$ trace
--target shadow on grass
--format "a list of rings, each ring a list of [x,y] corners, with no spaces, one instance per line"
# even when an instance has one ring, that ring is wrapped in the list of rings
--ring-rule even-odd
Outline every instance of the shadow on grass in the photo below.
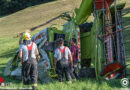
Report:
[[[7,65],[7,63],[2,63],[1,65],[0,63],[0,68],[1,66],[2,65]]]
[[[11,14],[7,14],[5,15],[0,15],[0,19],[1,18],[5,17]]]
[[[130,13],[130,8],[126,8],[124,9],[123,10],[123,15],[125,15],[129,13]]]
[[[89,80],[91,83],[95,84],[96,82],[97,86],[97,90],[100,89],[102,89],[100,88],[105,86],[103,86],[105,82],[106,83],[107,83],[108,86],[112,88],[123,88],[123,86],[121,84],[121,80],[120,79],[108,80],[110,81],[104,80],[96,80],[96,78],[91,79],[85,78],[83,78],[78,81],[83,82],[85,82]],[[83,87],[82,90],[84,90],[89,89],[87,87]],[[126,88],[130,88],[130,84],[129,86]],[[106,88],[107,90],[107,87]]]
[[[0,54],[0,58],[6,58],[13,57],[13,55],[15,55],[17,50],[19,49],[17,48],[13,48],[15,49],[11,49],[5,52]]]
[[[7,6],[9,6],[9,8],[8,10],[7,8],[8,12],[5,12],[1,14],[0,12],[0,18],[4,17],[19,11],[29,7],[41,4],[50,2],[55,1],[57,0],[42,0],[39,2],[35,2],[36,0],[33,2],[35,3],[29,2],[27,2],[27,3],[23,1],[24,2],[18,1],[16,1],[22,4],[15,4],[15,3]],[[6,5],[5,8],[7,7]],[[5,3],[4,2],[4,4],[5,4]],[[6,4],[7,4],[7,3],[6,2]],[[21,7],[21,5],[22,5],[22,6]],[[11,6],[13,7],[10,7]],[[6,10],[5,9],[5,11],[6,11]]]
[[[123,24],[122,22],[123,26],[124,29],[123,30],[124,36],[127,36],[124,34],[130,34],[130,24],[129,26],[130,20],[130,16],[125,16],[127,17],[123,17]],[[130,35],[128,35],[128,36],[130,40]]]
[[[13,48],[15,49],[10,49],[7,51],[0,54],[0,57],[2,61],[2,58],[13,58],[16,53],[17,48]],[[1,63],[0,66],[0,76],[3,76],[4,69],[5,69],[8,62],[6,63]],[[6,59],[3,59],[4,60]]]
[[[126,16],[124,17],[123,18],[123,26],[125,29],[123,31],[124,36],[125,48],[126,64],[126,65],[130,64],[130,42],[127,41],[130,41],[130,16]],[[130,74],[130,70],[129,71],[128,69],[130,69],[129,66],[127,66],[127,70],[126,69],[127,77],[130,78],[130,75],[127,74]],[[130,13],[130,8],[125,9],[124,11],[128,12],[129,11]]]

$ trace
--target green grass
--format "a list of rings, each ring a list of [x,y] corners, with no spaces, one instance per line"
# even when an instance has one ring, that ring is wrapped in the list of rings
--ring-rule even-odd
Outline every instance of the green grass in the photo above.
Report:
[[[124,88],[122,87],[119,82],[121,81],[119,80],[113,80],[109,81],[101,80],[103,81],[98,81],[94,79],[87,79],[83,78],[85,79],[81,79],[77,81],[73,82],[73,84],[67,84],[66,82],[62,83],[59,82],[55,80],[52,82],[47,84],[43,84],[39,83],[38,86],[38,90],[118,90],[122,88],[123,89],[127,89],[130,87]],[[15,80],[11,81],[13,80],[9,78],[8,81],[9,79],[8,84],[9,82],[8,86],[4,87],[5,88],[16,88],[14,89],[22,88],[23,86],[22,82],[20,81]]]
[[[9,60],[12,58],[16,51],[19,46],[18,43],[18,38],[16,39],[12,39],[11,37],[19,32],[25,31],[24,30],[43,23],[52,18],[66,11],[73,11],[74,8],[79,6],[81,0],[57,0],[57,1],[39,5],[31,7],[28,8],[15,13],[8,16],[2,17],[0,19],[0,76],[2,76],[3,78],[3,72]],[[78,80],[80,81],[73,82],[73,84],[68,85],[65,83],[60,83],[56,80],[54,80],[54,82],[46,84],[41,84],[39,81],[38,86],[38,90],[114,90],[124,89],[121,85],[120,82],[120,80],[113,80],[109,81],[101,80],[99,81],[95,79],[89,79],[85,78],[83,79]],[[15,78],[9,77],[4,77],[5,82],[6,83],[11,83],[6,87],[11,88],[18,88],[22,87],[22,82],[14,79]],[[62,24],[66,21],[59,19],[53,22],[48,25],[47,26],[49,26],[52,24]],[[122,0],[127,2],[125,9],[128,9],[129,7],[130,1],[128,0]],[[130,18],[130,14],[128,14],[123,17],[123,19],[124,21]],[[32,33],[33,35],[38,32],[42,29],[46,27],[45,25],[45,27],[40,28]],[[130,26],[130,24],[129,26],[130,21],[126,23],[124,23],[124,27]],[[127,50],[130,46],[130,44],[125,44]],[[127,64],[130,64],[130,58],[127,58]],[[125,54],[128,56],[130,56],[130,51],[129,51]],[[130,38],[130,36],[125,39],[125,40],[129,40]],[[125,31],[124,34],[127,34],[128,32],[129,31]],[[130,65],[128,68],[130,69]],[[91,17],[90,21],[92,19]],[[130,71],[128,71],[129,72],[130,74]],[[124,88],[126,89],[128,88]]]
[[[127,63],[125,64],[130,64],[130,42],[125,44],[126,56],[126,61]],[[128,28],[123,31],[124,36],[127,36],[125,35],[130,34],[130,28]],[[123,21],[128,21],[126,20],[130,19],[130,13],[128,14],[123,17]],[[130,27],[130,23],[129,25],[130,21],[127,22],[125,22],[123,23],[124,27],[124,28],[129,27]],[[124,40],[126,43],[129,39],[130,41],[130,35],[124,38]],[[127,67],[127,74],[130,74],[130,69],[130,65],[128,66]],[[130,79],[130,75],[128,76]]]

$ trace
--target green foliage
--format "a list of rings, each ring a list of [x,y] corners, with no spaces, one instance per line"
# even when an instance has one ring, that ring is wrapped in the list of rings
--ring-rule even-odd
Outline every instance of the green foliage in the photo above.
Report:
[[[23,9],[27,7],[32,6],[37,4],[46,3],[44,2],[55,1],[53,0],[0,0],[0,16],[3,15],[5,15],[10,14]]]

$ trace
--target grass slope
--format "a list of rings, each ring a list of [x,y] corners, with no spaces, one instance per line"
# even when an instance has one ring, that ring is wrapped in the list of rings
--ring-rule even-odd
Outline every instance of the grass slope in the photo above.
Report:
[[[0,76],[3,76],[3,71],[6,66],[8,62],[12,57],[19,46],[18,43],[18,39],[12,39],[9,37],[18,32],[21,32],[33,26],[35,26],[45,22],[50,19],[66,11],[73,11],[74,8],[80,4],[81,0],[59,0],[54,2],[53,2],[36,6],[30,7],[26,9],[20,11],[8,16],[2,17],[0,19]],[[115,80],[107,81],[103,80],[99,81],[94,79],[80,79],[79,81],[75,82],[72,83],[74,84],[68,85],[65,83],[59,83],[58,81],[54,80],[54,82],[46,84],[38,84],[38,90],[114,90],[112,89],[117,90],[121,89],[124,90],[124,89],[128,90],[130,88],[123,88],[120,83],[120,80]],[[22,86],[22,82],[14,79],[10,77],[4,77],[5,82],[9,83],[7,87],[8,88],[21,88]],[[61,24],[66,22],[60,19],[49,24],[48,26],[52,24]],[[123,17],[123,21],[125,21],[128,19],[130,19],[130,14],[128,14]],[[128,0],[124,0],[127,1],[126,8],[124,9],[129,10],[130,6],[129,8],[130,1]],[[123,23],[124,27],[128,27],[130,22],[126,22],[128,23]],[[128,29],[124,32],[125,36],[130,30]],[[130,44],[125,44],[127,50],[130,46]],[[126,53],[128,57],[130,55],[130,51],[129,50]],[[130,58],[127,58],[127,64],[129,63],[130,65]],[[125,37],[125,41],[130,39],[130,37],[129,35],[126,39]],[[40,28],[38,31],[34,31],[33,34],[34,34],[40,30]],[[44,28],[43,26],[42,29]],[[128,68],[130,68],[129,66]],[[129,72],[130,74],[130,71]]]
[[[69,11],[73,11],[75,7],[79,6],[81,1],[82,0],[58,0],[56,1],[47,3],[35,6],[30,7],[15,13],[11,15],[0,18],[0,37],[2,37],[6,35],[8,36],[9,34],[9,36],[15,34],[19,32],[25,31],[25,30],[30,28],[41,24],[44,23],[50,19],[59,15],[64,12]],[[57,20],[47,25],[48,26],[50,26],[52,24],[61,24],[65,22],[66,21],[64,21],[60,19]],[[42,29],[46,27],[47,26],[43,27],[42,28]]]

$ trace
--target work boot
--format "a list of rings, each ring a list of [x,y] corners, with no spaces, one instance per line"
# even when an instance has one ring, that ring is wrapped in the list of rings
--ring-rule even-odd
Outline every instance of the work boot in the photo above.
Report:
[[[32,85],[32,90],[36,90],[37,87],[37,83],[36,83]]]

